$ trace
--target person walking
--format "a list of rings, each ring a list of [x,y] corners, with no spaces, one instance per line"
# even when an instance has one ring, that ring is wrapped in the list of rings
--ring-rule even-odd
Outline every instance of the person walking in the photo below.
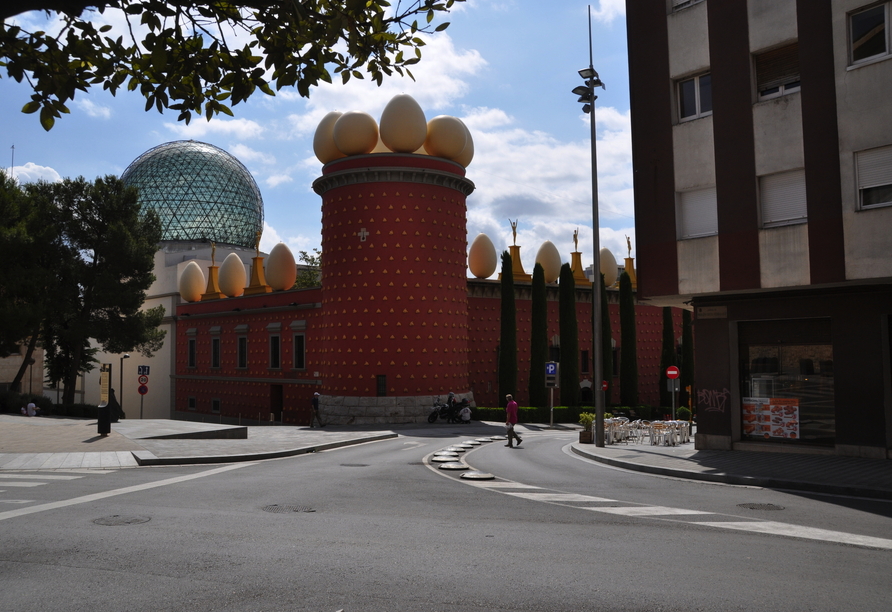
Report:
[[[513,395],[509,394],[506,397],[507,403],[506,410],[507,414],[506,425],[508,443],[505,446],[513,449],[513,440],[516,440],[517,446],[521,446],[522,440],[515,431],[515,427],[518,421],[518,405],[513,399]]]
[[[319,400],[320,394],[317,392],[315,392],[312,399],[312,409],[311,422],[310,427],[313,428],[314,426],[314,422],[319,424],[319,427],[323,427],[324,425],[321,420],[319,409]]]

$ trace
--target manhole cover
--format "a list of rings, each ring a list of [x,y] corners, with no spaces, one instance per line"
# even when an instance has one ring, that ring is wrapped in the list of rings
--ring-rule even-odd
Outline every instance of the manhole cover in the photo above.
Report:
[[[361,464],[359,463],[353,464],[347,463],[349,464],[339,464],[343,467],[369,467],[369,464]]]
[[[469,466],[465,464],[457,462],[450,462],[448,463],[444,463],[439,466],[439,469],[444,470],[468,470]]]
[[[269,505],[262,508],[263,511],[273,513],[284,513],[307,512],[315,512],[315,510],[307,506],[295,505],[284,505],[272,504],[274,505]]]
[[[768,503],[744,503],[742,504],[738,504],[738,507],[755,510],[781,510],[785,509],[784,507],[779,505]]]
[[[108,526],[131,525],[145,523],[151,521],[150,517],[140,516],[114,515],[93,520],[93,524]]]

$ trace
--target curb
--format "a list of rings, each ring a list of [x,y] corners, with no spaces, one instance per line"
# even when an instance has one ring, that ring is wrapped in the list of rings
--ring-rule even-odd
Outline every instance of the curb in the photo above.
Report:
[[[887,500],[892,500],[892,491],[805,481],[789,480],[773,477],[764,477],[729,474],[711,474],[689,470],[644,464],[615,459],[588,452],[571,443],[571,450],[576,454],[600,463],[623,469],[645,473],[707,482],[759,487],[771,489],[783,489],[806,492]]]
[[[166,457],[158,457],[149,451],[130,451],[139,466],[158,466],[227,463],[253,461],[286,457],[329,450],[337,448],[399,437],[398,433],[392,433],[334,442],[298,448],[275,451],[250,453],[233,455]]]

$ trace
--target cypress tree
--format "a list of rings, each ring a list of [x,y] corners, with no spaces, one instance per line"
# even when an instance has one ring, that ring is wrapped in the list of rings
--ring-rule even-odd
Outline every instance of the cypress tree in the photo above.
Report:
[[[608,385],[605,394],[605,406],[611,405],[613,382],[613,364],[612,335],[611,322],[608,307],[607,293],[603,273],[600,276],[601,300],[602,364],[602,379],[607,381]],[[601,381],[593,380],[595,384],[594,392],[598,392],[599,387]]]
[[[561,355],[560,370],[561,404],[567,406],[579,406],[579,353],[578,328],[575,298],[575,284],[572,271],[569,264],[563,264],[560,271],[559,283],[560,349]]]
[[[637,348],[634,299],[630,277],[627,273],[623,272],[620,278],[620,296],[621,351],[620,372],[620,378],[621,392],[620,403],[624,406],[634,407],[638,405],[638,381]]]
[[[682,363],[680,367],[681,392],[679,403],[682,406],[688,406],[690,397],[687,388],[692,387],[691,392],[693,392],[694,375],[694,350],[691,312],[685,308],[682,313]]]
[[[670,407],[672,403],[672,395],[668,388],[666,370],[668,367],[677,365],[677,360],[674,325],[671,307],[663,307],[663,322],[662,345],[660,367],[660,402],[662,407]]]
[[[544,270],[540,264],[536,262],[532,277],[530,350],[529,393],[529,405],[536,407],[546,407],[548,395],[545,383],[545,365],[548,359],[547,298]]]
[[[501,258],[502,262],[500,283],[501,291],[501,316],[498,377],[499,383],[499,405],[504,407],[508,404],[504,397],[508,394],[517,395],[517,340],[516,311],[512,261],[509,252],[504,251]]]

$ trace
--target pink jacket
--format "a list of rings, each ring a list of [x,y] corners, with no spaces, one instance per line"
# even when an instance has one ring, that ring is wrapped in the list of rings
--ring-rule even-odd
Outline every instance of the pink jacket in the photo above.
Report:
[[[515,425],[518,421],[518,404],[513,399],[506,405],[507,417],[507,422]]]

